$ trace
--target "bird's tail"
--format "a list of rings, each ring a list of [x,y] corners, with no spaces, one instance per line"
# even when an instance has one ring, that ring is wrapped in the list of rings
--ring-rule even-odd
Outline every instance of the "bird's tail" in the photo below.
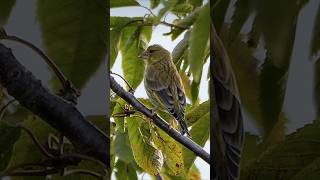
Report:
[[[176,119],[178,122],[180,126],[181,132],[182,135],[186,134],[190,137],[191,136],[188,130],[187,124],[186,123],[184,119],[184,114],[182,113],[176,117]]]

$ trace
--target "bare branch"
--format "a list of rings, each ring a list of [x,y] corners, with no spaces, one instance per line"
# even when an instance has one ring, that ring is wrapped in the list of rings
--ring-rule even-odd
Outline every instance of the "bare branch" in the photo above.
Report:
[[[87,120],[85,118],[72,103],[66,101],[60,97],[52,93],[46,88],[42,86],[41,81],[35,78],[31,72],[30,72],[16,60],[11,51],[11,50],[0,43],[0,83],[6,88],[8,93],[16,99],[22,105],[38,116],[67,137],[74,146],[76,150],[83,154],[86,154],[99,160],[108,166],[109,158],[109,138],[100,130]]]

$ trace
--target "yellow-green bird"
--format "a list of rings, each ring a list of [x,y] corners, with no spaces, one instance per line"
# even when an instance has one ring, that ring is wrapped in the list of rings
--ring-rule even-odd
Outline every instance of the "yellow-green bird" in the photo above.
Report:
[[[144,79],[144,83],[145,89],[150,100],[157,110],[158,108],[168,111],[179,123],[182,135],[186,134],[190,137],[184,118],[186,103],[185,93],[181,78],[172,60],[170,52],[166,50],[166,49],[159,45],[155,44],[148,47],[139,57],[145,60],[146,63]]]

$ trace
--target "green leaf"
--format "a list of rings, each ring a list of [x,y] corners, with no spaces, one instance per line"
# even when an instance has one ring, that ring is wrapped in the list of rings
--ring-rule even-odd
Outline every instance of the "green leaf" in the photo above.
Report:
[[[198,8],[194,10],[194,11],[184,18],[180,20],[176,20],[175,19],[174,24],[178,26],[187,28],[191,27],[199,15],[199,14],[203,8],[202,6],[202,8]],[[181,33],[185,31],[179,28],[174,28],[171,33],[172,33],[171,38],[173,40],[175,40]]]
[[[208,113],[209,113],[210,109],[210,102],[208,101],[206,101],[193,108],[188,112],[187,112],[185,116],[186,122],[188,126],[191,126],[199,120]]]
[[[109,123],[106,120],[106,115],[90,115],[86,116],[87,117],[85,118],[98,128],[104,132],[106,132],[109,137],[109,135],[111,133],[107,132],[107,131]]]
[[[199,15],[199,16],[195,22],[191,31],[189,43],[190,45],[189,56],[188,58],[190,66],[191,71],[195,82],[199,82],[201,77],[203,64],[204,64],[206,55],[205,50],[207,46],[209,38],[210,30],[210,16],[209,11],[210,13],[209,5],[206,5],[201,11]]]
[[[194,9],[197,7],[201,6],[203,4],[203,0],[189,0],[188,2],[192,5]]]
[[[238,0],[235,5],[235,11],[233,15],[232,20],[231,28],[233,32],[238,33],[239,33],[244,24],[252,12],[253,10],[253,3],[256,3],[256,1],[248,0]]]
[[[259,143],[260,140],[258,136],[250,134],[251,133],[246,133],[245,135],[243,149],[241,155],[241,168],[243,169],[247,166],[252,162],[257,159],[264,149],[262,147]]]
[[[110,0],[110,7],[113,8],[119,7],[130,6],[139,6],[139,3],[137,1],[133,0]]]
[[[154,146],[150,141],[150,134],[145,133],[147,132],[146,128],[144,128],[144,122],[138,117],[128,117],[127,116],[126,121],[128,125],[129,138],[134,157],[135,160],[137,164],[147,172],[152,175],[155,175],[159,173],[163,165],[163,157],[160,151],[154,147]]]
[[[45,157],[34,143],[30,136],[23,130],[21,130],[21,135],[17,142],[15,143],[12,154],[13,154],[9,166],[10,167],[23,163],[36,162],[38,162],[44,159],[45,159]],[[37,117],[33,116],[29,116],[29,118],[25,120],[23,124],[32,131],[32,132],[39,141],[40,143],[44,144],[48,139],[49,134],[53,134],[57,132],[42,120]],[[24,177],[23,179],[28,179],[28,177]],[[38,178],[41,179],[45,179],[43,176],[42,178]]]
[[[218,0],[216,5],[213,9],[212,7],[211,13],[212,19],[214,23],[217,33],[219,33],[224,23],[225,16],[226,16],[230,1],[231,0]]]
[[[6,23],[15,4],[16,0],[0,0],[0,27],[3,27]]]
[[[118,160],[115,166],[116,168],[115,175],[117,180],[138,180],[138,178],[134,166],[130,164],[126,164],[126,163],[120,160]]]
[[[159,10],[158,17],[160,19],[167,13],[174,8],[174,6],[180,1],[178,0],[171,0],[169,1],[163,1],[164,8],[163,6],[163,8]]]
[[[38,6],[37,10],[39,22],[42,32],[44,46],[47,54],[58,66],[68,79],[72,81],[77,88],[82,88],[90,77],[94,74],[99,67],[105,60],[107,51],[108,33],[106,29],[107,25],[107,14],[106,9],[101,6],[101,3],[106,2],[103,0],[97,0],[97,2],[93,2],[85,0],[71,0],[67,1],[61,0],[48,0],[44,1],[38,1]]]
[[[188,30],[184,36],[184,37],[175,47],[172,52],[172,59],[176,66],[177,66],[177,64],[181,61],[182,61],[183,56],[188,47],[189,39],[190,34]],[[180,69],[180,67],[178,67],[176,68]]]
[[[132,151],[130,147],[130,144],[128,135],[127,131],[126,133],[118,133],[120,132],[116,133],[115,142],[114,141],[115,154],[117,157],[123,161],[128,164],[129,163],[133,160],[133,156]]]
[[[125,80],[126,79],[133,89],[137,88],[142,81],[143,80],[144,72],[144,63],[142,59],[138,58],[139,54],[141,53],[143,49],[139,46],[140,38],[139,40],[140,35],[135,33],[137,29],[138,28],[132,27],[128,27],[123,30],[120,43],[120,48],[122,55],[122,67],[124,75]],[[127,46],[129,48],[126,50]]]
[[[200,83],[200,78],[198,82],[195,81],[197,80],[193,80],[191,84],[191,100],[192,104],[196,104],[198,101],[199,88],[201,87],[199,87]]]
[[[310,180],[318,180],[320,177],[319,167],[320,165],[320,158],[318,157],[311,163],[294,176],[291,180],[303,180],[301,179]]]
[[[320,50],[320,6],[319,6],[317,14],[315,21],[315,25],[313,31],[313,35],[311,47],[311,56],[313,56],[317,54]]]
[[[115,104],[114,110],[112,115],[115,121],[116,125],[116,130],[122,133],[126,132],[125,131],[124,119],[125,111],[123,108],[125,107],[126,101],[122,100],[124,99],[119,98],[117,101],[116,106]]]
[[[119,28],[120,28],[120,31],[124,26],[137,25],[133,22],[139,22],[143,21],[143,18],[141,17],[129,17],[115,16],[111,16],[110,19],[110,29]]]
[[[182,82],[182,83],[184,87],[186,96],[187,96],[187,98],[191,100],[191,81],[190,81],[188,76],[187,76],[185,72],[181,71],[179,72]]]
[[[114,30],[110,30],[110,59],[110,69],[112,68],[118,55],[118,46],[121,34],[121,30],[119,33],[119,29],[112,29]]]
[[[0,145],[1,143],[0,150],[0,172],[6,169],[11,159],[14,144],[18,139],[19,138],[21,133],[21,129],[12,127],[3,122],[1,122],[0,125]]]
[[[126,163],[120,160],[118,160],[115,165],[115,170],[116,168],[115,173],[116,179],[123,180],[127,180],[128,175],[127,171],[127,167]]]
[[[191,138],[195,143],[196,143],[202,147],[204,146],[207,141],[209,137],[210,131],[210,113],[207,113],[207,114],[201,117],[192,127],[191,132],[190,130]],[[184,147],[183,148],[183,152],[184,162],[186,173],[190,169],[194,162],[196,158],[196,156],[193,152],[188,149]]]
[[[311,124],[309,124],[299,129],[295,132],[287,136],[285,141],[282,142],[269,148],[264,148],[264,151],[259,158],[255,157],[254,163],[252,163],[244,169],[241,179],[247,179],[249,176],[252,180],[258,178],[263,180],[266,179],[276,179],[281,176],[281,179],[290,179],[302,170],[313,163],[315,159],[319,157],[320,145],[319,143],[320,139],[320,121],[316,120]]]
[[[201,175],[199,169],[195,166],[197,165],[193,164],[188,173],[188,180],[197,180],[201,179]]]
[[[181,174],[184,173],[184,168],[181,143],[180,144],[159,128],[155,128],[152,132],[152,136],[155,144],[161,151],[164,157],[165,166],[167,169],[168,174],[174,175],[176,176]]]
[[[151,9],[155,9],[154,8],[158,7],[159,3],[160,5],[160,0],[150,0],[150,5]]]

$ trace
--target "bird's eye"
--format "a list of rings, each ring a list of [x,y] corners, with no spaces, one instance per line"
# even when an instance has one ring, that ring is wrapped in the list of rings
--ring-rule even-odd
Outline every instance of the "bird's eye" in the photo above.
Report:
[[[157,50],[149,50],[150,53],[152,53],[156,51]]]

